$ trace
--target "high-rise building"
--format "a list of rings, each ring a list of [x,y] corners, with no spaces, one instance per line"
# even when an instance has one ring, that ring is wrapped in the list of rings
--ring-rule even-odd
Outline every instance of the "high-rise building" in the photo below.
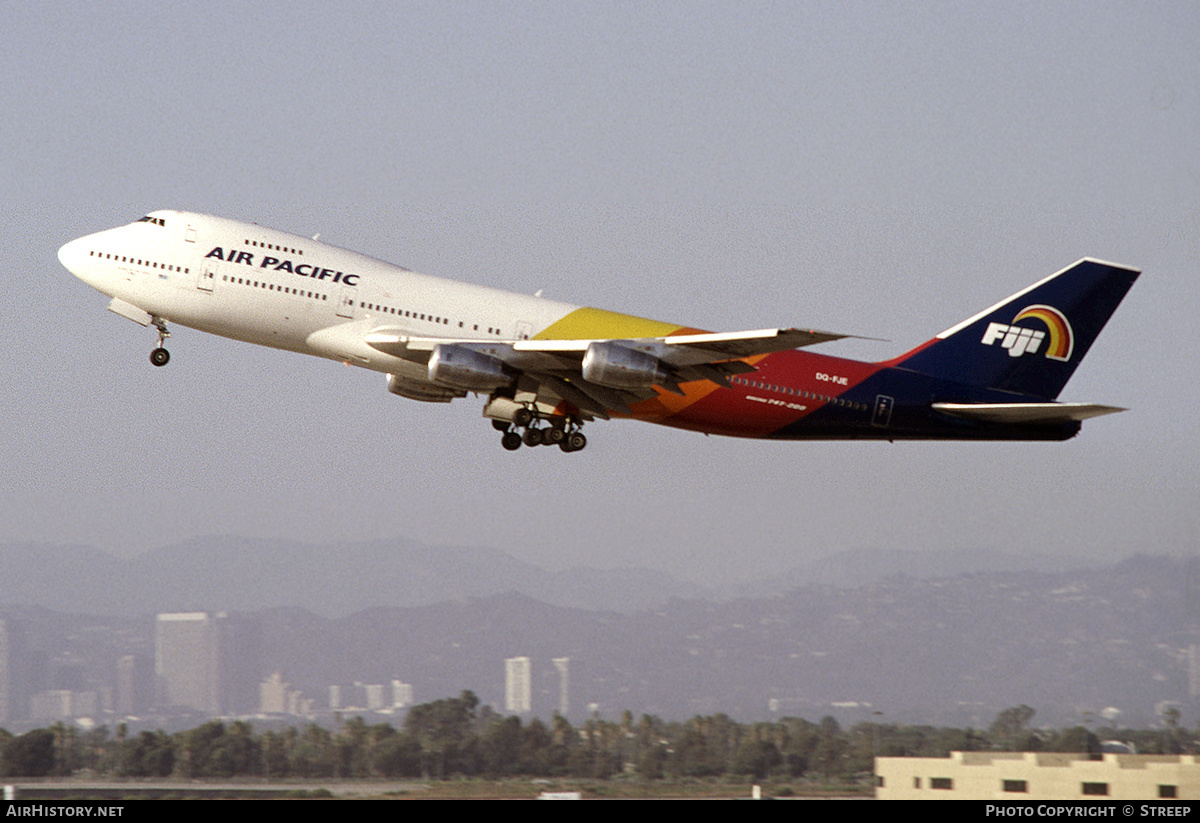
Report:
[[[164,707],[186,707],[214,715],[256,712],[259,702],[258,688],[260,652],[259,625],[256,619],[221,613],[191,612],[159,614],[157,619],[155,668],[159,703]]]
[[[363,697],[365,708],[372,710],[378,710],[384,708],[384,688],[383,684],[374,684],[356,683],[355,685],[360,687]]]
[[[551,660],[559,674],[559,697],[558,714],[564,717],[568,716],[569,708],[569,666],[570,658],[564,657],[562,658],[555,658]]]
[[[124,716],[142,714],[152,705],[153,699],[152,679],[148,657],[138,654],[126,654],[117,659],[115,707],[117,713]]]
[[[9,618],[0,618],[0,724],[29,718],[30,698],[33,692],[33,676],[24,643],[24,634],[20,625]]]
[[[506,659],[506,674],[505,687],[506,701],[505,706],[507,711],[520,714],[531,712],[532,692],[532,666],[530,657],[516,657]]]
[[[240,614],[219,613],[215,617],[218,637],[218,702],[223,714],[249,714],[258,710],[260,696],[259,684],[265,673],[262,669],[262,652],[261,623],[258,618]]]
[[[223,612],[216,615],[217,637],[217,699],[223,714],[250,714],[258,710],[258,682],[263,679],[263,630],[259,618],[244,614],[227,614]]]
[[[392,708],[403,708],[413,703],[413,688],[411,684],[403,682],[397,679],[391,680],[392,690]]]
[[[277,670],[259,684],[260,698],[259,711],[270,714],[281,714],[286,711],[289,686],[282,678],[282,674]]]
[[[0,618],[0,723],[6,723],[18,718],[14,713],[14,657],[13,627],[10,620]]]
[[[165,707],[186,707],[213,715],[221,714],[219,679],[219,635],[213,618],[206,612],[166,613],[157,615],[156,642],[156,672],[160,704]]]

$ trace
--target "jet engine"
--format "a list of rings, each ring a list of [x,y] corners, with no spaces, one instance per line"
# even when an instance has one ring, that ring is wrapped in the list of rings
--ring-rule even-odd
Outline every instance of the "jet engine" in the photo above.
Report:
[[[416,380],[396,374],[387,374],[387,386],[390,393],[410,399],[426,402],[449,402],[456,398],[465,396],[467,392],[433,385],[423,380]]]
[[[505,372],[503,361],[459,344],[436,344],[428,362],[429,381],[475,391],[489,391],[511,384],[513,377]]]
[[[654,356],[615,342],[594,342],[589,345],[582,361],[582,375],[586,381],[610,388],[628,390],[647,389],[654,385],[673,384],[674,380],[661,360]]]

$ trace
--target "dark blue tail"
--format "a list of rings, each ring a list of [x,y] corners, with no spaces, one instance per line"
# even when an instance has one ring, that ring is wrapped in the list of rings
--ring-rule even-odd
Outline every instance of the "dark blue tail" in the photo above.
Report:
[[[1140,272],[1124,266],[1085,258],[948,330],[895,362],[895,366],[966,384],[984,386],[1052,400],[1056,398]]]

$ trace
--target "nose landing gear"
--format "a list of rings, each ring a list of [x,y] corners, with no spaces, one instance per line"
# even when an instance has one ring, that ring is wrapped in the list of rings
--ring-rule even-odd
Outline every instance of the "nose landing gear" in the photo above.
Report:
[[[151,321],[158,331],[158,342],[157,347],[153,349],[150,355],[150,361],[154,366],[159,367],[165,366],[170,361],[170,355],[168,351],[164,346],[165,339],[169,337],[170,333],[167,328],[165,321],[160,318],[156,317]]]

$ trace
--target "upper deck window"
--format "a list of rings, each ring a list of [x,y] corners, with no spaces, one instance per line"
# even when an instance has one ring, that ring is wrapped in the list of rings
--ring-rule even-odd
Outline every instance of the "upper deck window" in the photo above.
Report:
[[[147,215],[141,218],[136,222],[146,222],[165,227],[165,218],[159,218]]]
[[[287,247],[277,244],[271,244],[264,241],[260,241],[248,239],[244,239],[244,244],[250,246],[268,249],[302,256],[305,253],[302,249]]]

